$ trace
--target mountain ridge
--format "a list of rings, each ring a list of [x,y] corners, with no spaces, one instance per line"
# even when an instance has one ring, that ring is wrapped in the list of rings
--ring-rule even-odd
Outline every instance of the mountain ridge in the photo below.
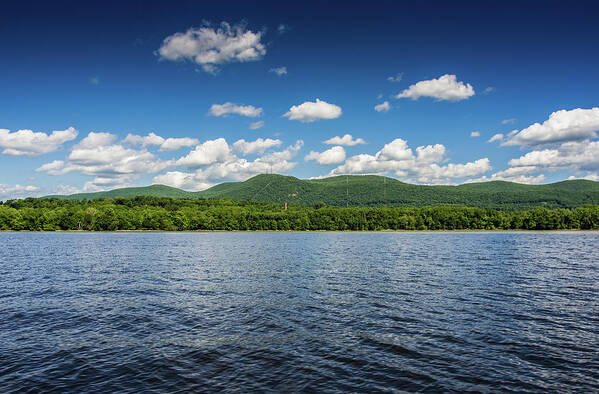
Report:
[[[294,177],[275,174],[261,174],[242,182],[225,182],[202,191],[191,192],[160,184],[143,187],[120,188],[108,191],[67,195],[50,195],[43,198],[89,199],[146,196],[181,198],[225,198],[235,200],[248,200],[305,205],[324,204],[334,206],[410,206],[414,207],[444,205],[507,209],[523,209],[539,206],[551,208],[573,208],[589,204],[599,204],[599,182],[587,180],[570,180],[541,185],[528,185],[505,181],[494,181],[454,185],[417,185],[405,183],[395,179],[376,175],[343,175],[334,177],[302,180]]]

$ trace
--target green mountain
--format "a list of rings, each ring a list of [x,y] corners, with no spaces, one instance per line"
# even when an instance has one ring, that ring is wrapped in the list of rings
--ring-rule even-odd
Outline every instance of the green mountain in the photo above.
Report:
[[[152,186],[140,187],[121,188],[107,191],[88,193],[79,193],[65,196],[61,195],[51,195],[43,197],[45,198],[58,198],[74,200],[94,199],[98,199],[122,197],[150,196],[159,197],[186,198],[194,198],[195,193],[188,192],[177,188],[163,185],[150,185]]]
[[[413,207],[443,205],[453,205],[503,209],[525,209],[537,206],[544,206],[548,208],[572,208],[590,204],[599,204],[599,183],[585,180],[573,180],[544,185],[527,185],[501,181],[465,184],[457,186],[432,186],[407,184],[391,178],[371,175],[357,176],[339,176],[314,180],[302,180],[288,176],[264,174],[256,176],[243,182],[231,182],[220,184],[200,192],[187,192],[179,189],[161,185],[153,185],[149,187],[117,189],[105,192],[77,194],[66,196],[47,196],[72,199],[88,199],[113,197],[130,197],[139,195],[164,197],[205,198],[226,198],[236,200],[248,200],[305,205],[312,205],[322,203],[333,206],[406,206]]]

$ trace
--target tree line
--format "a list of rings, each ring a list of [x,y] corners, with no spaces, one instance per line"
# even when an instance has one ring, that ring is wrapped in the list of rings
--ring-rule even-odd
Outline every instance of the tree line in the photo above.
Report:
[[[286,211],[280,204],[222,199],[179,199],[147,196],[130,198],[111,198],[92,200],[73,200],[38,198],[0,202],[0,230],[29,231],[47,231],[70,230],[100,231],[135,230],[191,231],[199,230],[252,231],[266,230],[293,231],[327,230],[338,231],[425,230],[471,230],[520,229],[524,230],[599,229],[599,206],[592,205],[571,209],[551,209],[540,207],[518,211],[449,206],[442,206],[415,208],[377,208],[373,207],[353,208],[332,207],[320,202],[310,207],[291,205]]]

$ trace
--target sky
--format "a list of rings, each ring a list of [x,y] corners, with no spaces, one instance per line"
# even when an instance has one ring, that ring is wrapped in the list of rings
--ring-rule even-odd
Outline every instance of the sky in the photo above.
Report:
[[[144,1],[112,2],[20,2],[4,3],[0,18],[0,199],[106,190],[119,187],[163,184],[197,191],[225,181],[241,181],[262,173],[280,173],[304,179],[347,174],[381,174],[414,184],[455,184],[496,180],[541,184],[571,179],[599,180],[599,7],[591,2],[498,2],[492,5],[472,3],[374,1],[370,2],[158,2]]]

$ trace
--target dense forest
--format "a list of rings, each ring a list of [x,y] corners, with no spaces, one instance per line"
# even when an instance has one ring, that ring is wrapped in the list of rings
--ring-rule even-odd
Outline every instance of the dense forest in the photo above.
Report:
[[[281,204],[287,203],[308,206],[323,202],[330,206],[347,207],[404,207],[463,206],[509,210],[522,210],[542,206],[548,208],[573,208],[582,207],[588,204],[599,205],[599,183],[586,180],[572,180],[543,185],[529,185],[500,181],[466,184],[455,186],[436,186],[407,184],[391,178],[371,175],[338,176],[314,180],[303,180],[293,177],[274,174],[262,174],[241,182],[226,182],[200,192],[190,192],[162,185],[118,189],[93,193],[76,194],[68,196],[48,196],[61,198],[82,200],[87,199],[145,196],[181,198],[206,198],[259,201]]]
[[[522,229],[529,230],[579,229],[599,229],[599,206],[587,206],[570,209],[550,209],[539,207],[527,210],[515,211],[450,206],[389,208],[373,207],[352,208],[332,207],[320,202],[312,206],[290,205],[286,211],[280,204],[222,199],[190,199],[142,196],[131,198],[112,198],[89,200],[71,200],[51,198],[32,198],[0,202],[0,230],[31,231],[81,230],[92,231],[143,230],[189,231],[198,230],[278,230],[282,231],[333,230],[366,231],[393,230]]]

